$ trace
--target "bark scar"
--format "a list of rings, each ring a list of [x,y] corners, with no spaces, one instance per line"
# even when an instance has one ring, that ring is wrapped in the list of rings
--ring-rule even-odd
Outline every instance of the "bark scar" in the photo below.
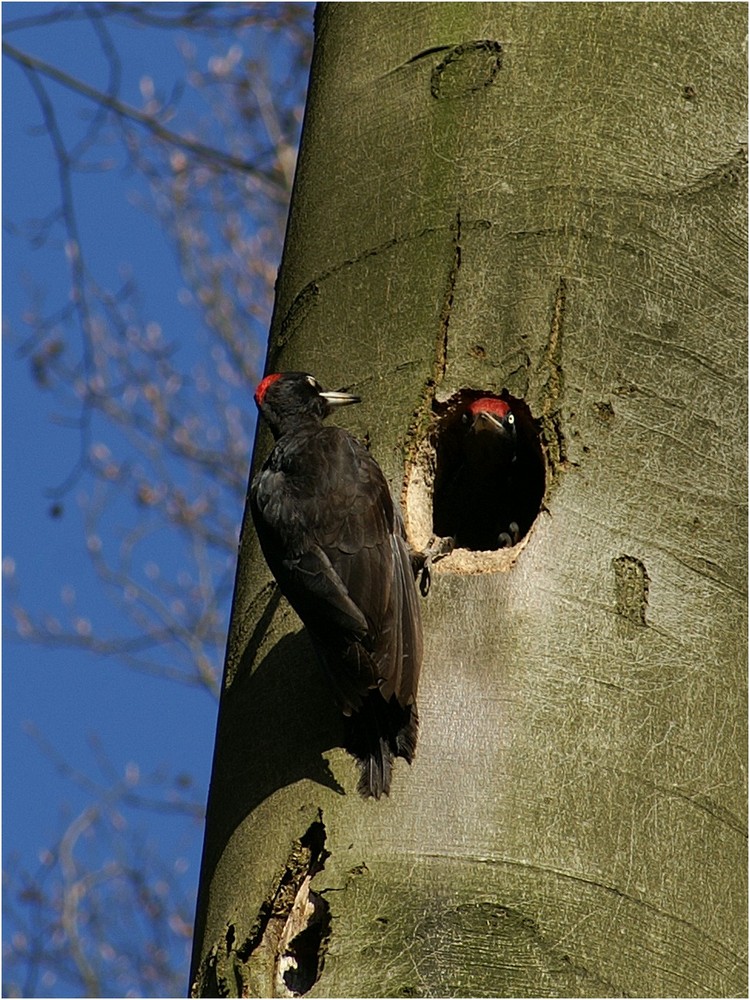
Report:
[[[500,42],[490,39],[480,39],[454,46],[433,69],[430,84],[431,96],[436,99],[456,98],[479,91],[493,84],[502,66],[503,49]]]
[[[403,450],[405,458],[405,476],[402,492],[402,501],[405,497],[405,492],[410,468],[417,459],[420,443],[428,432],[433,420],[432,406],[438,386],[444,381],[447,369],[449,345],[449,331],[461,261],[462,250],[461,246],[463,226],[459,207],[451,227],[453,252],[446,280],[438,322],[432,369],[423,386],[418,403],[413,413],[409,427],[404,437]],[[469,223],[469,229],[485,228],[489,225],[483,219],[478,222]]]
[[[615,577],[615,604],[617,613],[627,620],[639,626],[647,626],[646,613],[648,605],[648,595],[650,580],[644,564],[641,560],[629,555],[622,555],[613,559],[612,563]]]
[[[461,264],[462,246],[461,248],[462,229],[460,208],[456,213],[453,229],[454,233],[453,244],[453,257],[447,280],[440,316],[434,371],[433,391],[444,380],[447,367],[449,330],[456,286]]]
[[[272,330],[277,332],[272,336],[268,367],[272,371],[277,358],[302,327],[312,310],[319,305],[326,281],[340,273],[357,266],[367,260],[385,253],[396,247],[416,242],[426,237],[445,231],[445,226],[427,226],[416,232],[407,233],[392,237],[377,245],[366,248],[356,255],[339,261],[319,273],[296,294],[284,315],[277,319],[275,314],[272,323]],[[460,239],[460,213],[457,213],[457,220],[451,224],[450,229],[454,234],[454,243]],[[468,228],[484,229],[490,227],[486,219],[468,223]],[[455,235],[458,227],[458,236]]]
[[[561,408],[564,386],[564,379],[562,359],[563,329],[567,295],[567,283],[564,277],[560,276],[555,294],[548,338],[540,366],[547,374],[547,380],[542,390],[541,423],[542,435],[546,449],[550,478],[554,482],[562,470],[567,467],[567,447],[563,429]]]

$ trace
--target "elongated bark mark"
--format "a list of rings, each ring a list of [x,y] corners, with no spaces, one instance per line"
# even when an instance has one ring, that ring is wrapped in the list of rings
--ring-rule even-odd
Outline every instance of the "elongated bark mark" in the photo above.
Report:
[[[204,961],[191,990],[191,997],[237,996],[296,997],[305,995],[320,978],[331,932],[330,908],[323,896],[311,889],[311,880],[323,869],[329,854],[325,848],[325,828],[320,816],[293,846],[284,869],[270,894],[261,906],[255,925],[249,936],[238,943],[236,924],[228,924],[222,941],[214,945]]]
[[[381,80],[385,79],[424,59],[441,52],[445,52],[451,49],[451,45],[435,45],[427,48],[418,52],[397,66],[381,75],[379,78]]]
[[[274,343],[274,350],[278,353],[294,335],[316,303],[317,298],[320,293],[320,287],[317,281],[311,281],[300,291],[293,301],[282,322],[277,336]]]
[[[440,309],[432,369],[423,386],[418,404],[413,414],[403,445],[405,464],[405,473],[402,491],[402,504],[406,498],[406,486],[412,469],[419,459],[420,449],[428,434],[433,421],[433,405],[437,388],[445,379],[448,361],[449,343],[449,333],[456,288],[461,264],[462,219],[460,209],[458,209],[451,229],[453,250]],[[490,224],[482,220],[474,224],[470,224],[470,228],[485,228]]]
[[[417,242],[432,235],[445,232],[446,227],[426,227],[416,232],[395,236],[375,246],[369,247],[353,257],[342,260],[317,275],[314,279],[307,283],[295,297],[278,325],[274,319],[273,328],[279,331],[272,337],[268,369],[273,371],[278,356],[296,334],[313,308],[317,306],[327,280],[370,259],[399,246]],[[480,219],[468,223],[468,229],[485,229],[490,227],[489,221]],[[450,231],[455,235],[457,226],[454,222],[450,227]],[[459,217],[458,227],[460,231],[461,224]]]
[[[567,453],[565,437],[563,430],[561,408],[564,385],[563,365],[562,361],[563,327],[566,306],[567,286],[565,278],[561,275],[555,294],[547,344],[542,357],[541,366],[546,373],[547,379],[542,391],[541,420],[542,435],[545,445],[550,475],[553,482],[567,463]]]
[[[448,276],[441,310],[435,356],[433,391],[432,395],[434,398],[434,388],[442,382],[445,376],[447,366],[449,329],[457,281],[461,264],[461,239],[462,233],[460,208],[456,214],[454,226],[453,257]]]
[[[613,559],[612,563],[615,576],[615,604],[617,613],[629,621],[637,625],[643,626],[647,625],[646,616],[650,580],[644,564],[637,558],[627,555],[622,555]]]

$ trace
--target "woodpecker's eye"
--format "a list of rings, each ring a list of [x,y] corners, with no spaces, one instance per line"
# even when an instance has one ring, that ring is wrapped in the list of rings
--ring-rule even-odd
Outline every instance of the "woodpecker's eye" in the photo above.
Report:
[[[511,413],[507,416],[506,420],[509,425],[514,425],[515,421],[514,415]]]
[[[306,376],[308,382],[313,388],[318,389],[320,388],[319,385],[314,377],[310,375]]]

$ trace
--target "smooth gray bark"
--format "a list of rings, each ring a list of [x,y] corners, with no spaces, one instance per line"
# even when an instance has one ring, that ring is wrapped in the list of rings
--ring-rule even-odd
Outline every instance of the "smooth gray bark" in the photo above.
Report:
[[[396,767],[390,800],[365,802],[356,793],[356,766],[340,748],[341,726],[298,620],[272,586],[249,520],[243,530],[211,789],[195,946],[193,990],[198,994],[284,995],[283,969],[307,963],[311,996],[746,996],[746,661],[745,60],[746,8],[740,4],[338,4],[318,8],[310,94],[270,345],[268,370],[307,369],[329,386],[353,385],[365,402],[338,418],[370,443],[399,497],[409,481],[408,522],[417,542],[429,528],[429,482],[420,486],[433,404],[468,386],[525,398],[540,425],[547,462],[546,506],[518,553],[451,557],[442,564],[423,608],[426,641],[417,761]],[[322,912],[322,976],[288,941]],[[259,436],[258,462],[270,444]]]

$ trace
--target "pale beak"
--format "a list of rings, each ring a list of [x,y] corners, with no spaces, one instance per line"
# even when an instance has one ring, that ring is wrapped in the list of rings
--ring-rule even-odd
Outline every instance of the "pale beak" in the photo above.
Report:
[[[485,421],[496,430],[504,434],[507,433],[507,428],[500,419],[499,419],[492,413],[485,411],[481,411],[478,415],[478,419]]]
[[[331,407],[342,406],[360,402],[360,397],[343,391],[330,391],[328,392],[320,392],[319,395],[326,400]]]

